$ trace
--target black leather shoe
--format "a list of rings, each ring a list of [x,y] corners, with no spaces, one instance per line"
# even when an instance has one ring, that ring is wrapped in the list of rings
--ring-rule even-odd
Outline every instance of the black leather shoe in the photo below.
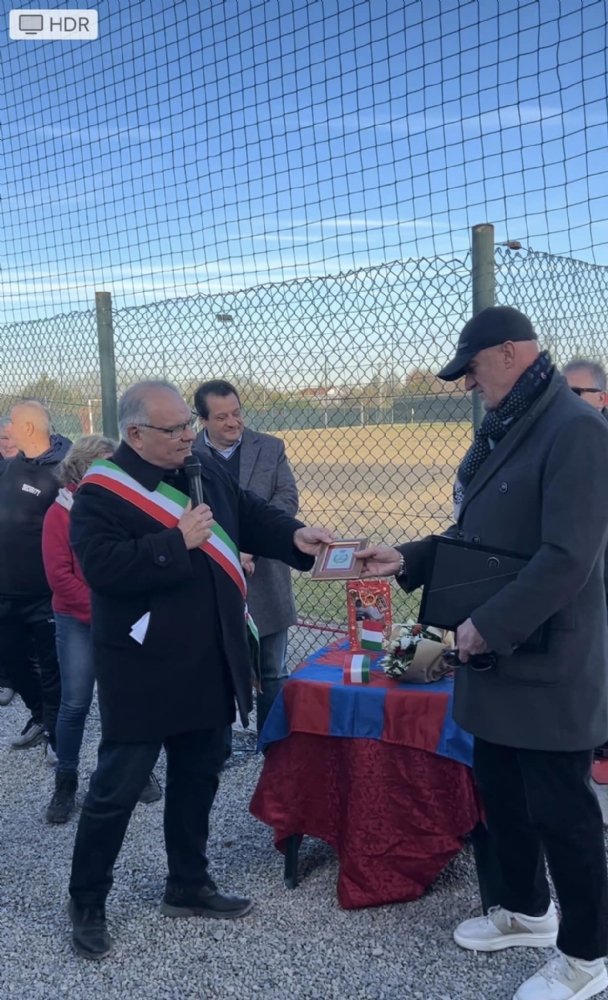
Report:
[[[75,951],[84,958],[90,960],[100,960],[109,955],[113,947],[113,942],[108,932],[105,914],[105,909],[103,905],[84,907],[78,906],[73,899],[69,900],[68,913],[73,925],[73,933],[72,940]]]
[[[234,919],[243,916],[251,910],[253,904],[249,898],[220,894],[213,882],[204,885],[189,888],[167,885],[161,905],[161,913],[170,917],[183,917],[200,916],[218,919]]]

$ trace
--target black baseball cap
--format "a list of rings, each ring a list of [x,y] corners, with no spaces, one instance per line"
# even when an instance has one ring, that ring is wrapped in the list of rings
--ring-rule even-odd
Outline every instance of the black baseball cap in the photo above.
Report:
[[[511,307],[502,306],[485,308],[466,323],[460,334],[455,357],[439,372],[438,377],[445,381],[456,381],[465,375],[468,363],[480,352],[488,348],[500,345],[508,341],[517,342],[537,340],[537,336],[529,319],[524,314]]]

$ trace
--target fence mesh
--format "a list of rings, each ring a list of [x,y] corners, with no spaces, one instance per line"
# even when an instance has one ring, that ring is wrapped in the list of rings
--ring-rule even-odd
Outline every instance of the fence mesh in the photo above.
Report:
[[[446,386],[435,375],[452,352],[457,333],[471,313],[471,254],[396,262],[326,278],[295,280],[211,296],[202,295],[113,310],[118,389],[142,378],[166,378],[177,384],[190,402],[197,385],[210,378],[226,378],[238,387],[250,428],[281,435],[298,481],[303,519],[328,525],[347,537],[367,535],[375,541],[395,542],[443,529],[451,520],[451,492],[454,473],[471,440],[471,404],[460,386]],[[57,427],[70,435],[101,430],[96,322],[94,310],[3,327],[0,336],[4,411],[19,395],[34,395],[50,404]],[[495,258],[497,303],[514,305],[528,314],[559,365],[580,354],[607,363],[608,268],[528,250],[497,247]],[[320,583],[295,574],[294,583],[300,623],[291,648],[295,660],[345,627],[345,596],[343,583]],[[408,598],[394,590],[396,620],[415,613],[417,595]]]
[[[4,189],[0,207],[3,298],[6,322],[89,308],[96,290],[111,291],[119,307],[382,265],[393,259],[467,253],[470,226],[486,219],[496,224],[498,241],[520,240],[538,250],[608,264],[607,123],[607,12],[604,0],[322,0],[130,0],[73,0],[71,7],[98,7],[101,33],[95,42],[5,41],[0,95]],[[48,0],[49,9],[62,8],[63,0]]]
[[[70,435],[102,428],[94,292],[112,292],[119,388],[141,377],[169,377],[190,397],[196,382],[214,376],[233,380],[242,395],[250,427],[283,435],[299,483],[303,515],[349,533],[362,532],[391,541],[442,527],[449,518],[452,475],[470,439],[470,405],[457,386],[450,394],[435,376],[471,306],[470,227],[486,220],[495,224],[497,299],[527,311],[560,364],[577,353],[607,360],[608,180],[608,16],[604,0],[422,0],[161,0],[71,0],[71,8],[98,7],[101,33],[95,43],[5,42],[0,96],[4,191],[0,204],[0,411],[24,393],[49,403],[58,429]],[[344,624],[343,588],[295,579],[300,617],[318,628]],[[399,593],[396,615],[408,611]]]
[[[514,252],[499,246],[495,254],[497,305],[514,304],[533,319],[540,338],[550,350],[557,364],[561,366],[576,357],[584,357],[608,365],[608,267],[591,265],[575,259],[540,253]]]

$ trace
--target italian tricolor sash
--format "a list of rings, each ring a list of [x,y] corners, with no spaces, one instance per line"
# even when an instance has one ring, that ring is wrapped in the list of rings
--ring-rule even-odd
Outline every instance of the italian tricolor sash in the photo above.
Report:
[[[189,502],[189,498],[180,491],[162,482],[155,491],[148,491],[131,476],[114,463],[108,460],[99,459],[94,461],[83,478],[83,482],[99,485],[129,502],[168,528],[176,527]],[[215,524],[211,529],[211,537],[199,548],[226,573],[237,587],[245,603],[247,589],[237,547],[221,526]],[[258,631],[245,605],[245,613],[248,625],[255,638],[259,641]]]

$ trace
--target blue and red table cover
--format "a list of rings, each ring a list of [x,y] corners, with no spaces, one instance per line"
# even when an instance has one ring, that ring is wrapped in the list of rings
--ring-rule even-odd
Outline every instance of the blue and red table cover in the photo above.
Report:
[[[419,749],[471,766],[473,738],[456,724],[452,719],[453,679],[449,677],[430,684],[419,684],[396,681],[386,676],[379,664],[385,653],[369,653],[372,661],[370,684],[345,684],[343,678],[344,660],[350,646],[346,641],[323,648],[309,657],[293,673],[274,703],[259,739],[259,745],[262,750],[296,732],[329,736],[372,739]]]

